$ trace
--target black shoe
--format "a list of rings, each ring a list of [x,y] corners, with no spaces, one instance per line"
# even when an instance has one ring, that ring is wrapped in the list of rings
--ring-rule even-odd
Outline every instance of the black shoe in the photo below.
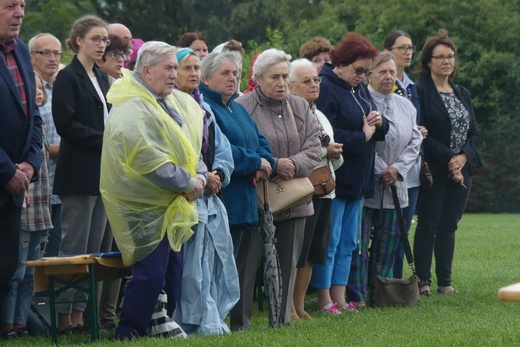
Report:
[[[70,335],[74,332],[72,332],[73,328],[72,326],[68,326],[68,327],[60,331],[57,331],[57,334],[60,335]]]
[[[29,334],[26,327],[21,327],[16,330],[16,337],[20,337],[18,338],[24,337],[28,337],[29,335]]]
[[[73,327],[71,327],[71,330],[72,334],[86,334],[90,333],[90,326],[77,324],[79,325],[77,325]]]
[[[422,295],[427,296],[431,296],[432,292],[431,291],[430,284],[431,286],[431,281],[427,280],[425,281],[421,281],[418,283],[419,289],[419,294]]]
[[[100,331],[110,331],[115,330],[115,329],[117,325],[115,322],[107,322],[109,323],[101,324],[100,325]]]
[[[11,331],[5,332],[0,334],[0,339],[3,340],[11,340],[16,338],[16,332],[13,330],[9,330]]]

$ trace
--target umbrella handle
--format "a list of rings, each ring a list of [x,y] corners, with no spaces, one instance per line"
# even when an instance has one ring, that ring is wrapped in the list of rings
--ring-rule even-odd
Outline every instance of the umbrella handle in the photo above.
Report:
[[[269,196],[268,189],[268,183],[267,179],[264,179],[263,181],[264,199],[264,210],[267,210]]]

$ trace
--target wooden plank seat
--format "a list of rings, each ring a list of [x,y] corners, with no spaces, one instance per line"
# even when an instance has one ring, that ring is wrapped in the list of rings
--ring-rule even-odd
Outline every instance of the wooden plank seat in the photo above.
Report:
[[[35,292],[39,292],[48,290],[49,296],[49,302],[51,317],[51,335],[53,343],[57,344],[56,299],[61,293],[70,288],[82,291],[89,295],[88,303],[91,314],[90,319],[91,340],[96,342],[99,338],[97,296],[97,282],[103,280],[120,278],[130,273],[129,268],[124,266],[119,252],[111,252],[107,253],[89,254],[42,258],[38,260],[26,262],[27,266],[34,266],[34,288]]]

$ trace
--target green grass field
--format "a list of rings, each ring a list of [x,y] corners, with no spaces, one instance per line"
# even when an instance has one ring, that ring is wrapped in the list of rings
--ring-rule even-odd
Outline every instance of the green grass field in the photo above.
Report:
[[[459,294],[449,295],[434,294],[430,297],[422,298],[420,304],[409,308],[364,309],[358,314],[343,314],[339,316],[325,316],[318,313],[315,307],[308,307],[314,319],[310,321],[294,321],[290,327],[275,329],[267,329],[267,317],[264,311],[254,316],[252,329],[226,336],[194,336],[185,340],[145,339],[133,342],[114,342],[111,335],[103,335],[100,341],[92,346],[128,345],[135,346],[386,346],[520,346],[520,303],[504,303],[497,300],[497,290],[501,287],[520,281],[520,214],[469,214],[464,216],[459,225],[453,271],[453,285],[459,290]],[[12,342],[0,341],[0,346],[51,346],[50,339],[41,337],[16,340]],[[60,337],[60,345],[76,345],[89,344],[89,335]]]

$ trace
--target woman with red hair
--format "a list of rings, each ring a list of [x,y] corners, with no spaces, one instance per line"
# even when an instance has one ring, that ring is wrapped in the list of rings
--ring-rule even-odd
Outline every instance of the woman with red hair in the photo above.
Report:
[[[374,196],[374,183],[373,179],[375,152],[375,141],[382,141],[388,129],[388,122],[377,111],[366,86],[363,82],[371,72],[372,63],[378,52],[368,39],[358,33],[347,33],[341,42],[330,54],[332,64],[325,63],[321,71],[321,93],[315,104],[328,118],[333,128],[335,141],[343,144],[344,165],[336,171],[336,197],[333,201],[330,236],[326,263],[323,265],[315,264],[311,283],[317,290],[319,308],[327,313],[338,314],[343,310],[358,312],[355,305],[347,303],[345,297],[353,253],[357,246],[363,200]]]

